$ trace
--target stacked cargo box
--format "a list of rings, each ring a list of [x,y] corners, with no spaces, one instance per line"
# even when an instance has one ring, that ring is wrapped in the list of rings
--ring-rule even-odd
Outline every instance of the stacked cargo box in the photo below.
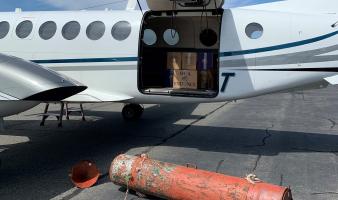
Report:
[[[168,87],[172,88],[173,86],[173,82],[174,70],[180,70],[182,65],[182,57],[181,52],[168,52],[167,57],[167,66],[166,73],[165,86]]]
[[[175,70],[174,73],[174,82],[173,80],[174,85],[174,89],[198,89],[197,79],[197,73],[196,69],[197,57],[196,53],[186,52],[188,53],[182,53],[182,70]]]
[[[214,57],[213,53],[206,53],[184,52],[185,53],[177,52],[168,52],[167,57],[167,62],[166,87],[171,87],[174,89],[191,89],[208,90],[214,88],[214,70],[213,61]]]
[[[190,53],[172,52],[168,52],[167,59],[167,78],[166,85],[167,87],[171,87],[174,89],[198,89],[197,74],[196,66],[197,60],[197,54],[195,53]]]
[[[214,89],[214,76],[215,72],[214,67],[214,61],[213,63],[214,58],[214,54],[213,53],[201,52],[203,53],[198,53],[197,63],[198,77],[199,81],[198,88],[204,90],[210,90]]]

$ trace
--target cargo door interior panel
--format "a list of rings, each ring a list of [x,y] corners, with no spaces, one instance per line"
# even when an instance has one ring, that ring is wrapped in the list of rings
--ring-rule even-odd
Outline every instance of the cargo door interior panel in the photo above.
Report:
[[[220,42],[220,29],[222,10],[201,10],[199,11],[180,11],[171,12],[149,11],[145,15],[141,31],[141,39],[139,49],[138,78],[138,87],[141,93],[147,94],[197,97],[206,98],[212,98],[218,95],[219,52]]]

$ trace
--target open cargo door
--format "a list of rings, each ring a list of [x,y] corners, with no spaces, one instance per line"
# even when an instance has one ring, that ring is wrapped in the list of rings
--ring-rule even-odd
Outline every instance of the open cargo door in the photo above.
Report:
[[[223,8],[222,7],[224,3],[224,0],[147,0],[147,3],[150,10],[155,11],[159,11],[180,10],[196,10],[207,9],[207,10]]]
[[[223,10],[221,7],[224,1],[216,0],[204,1],[194,0],[187,1],[179,0],[175,1],[167,0],[148,0],[148,5],[152,9],[145,14],[142,24],[139,46],[138,83],[139,91],[144,94],[155,95],[162,95],[205,98],[213,98],[217,96],[219,87],[218,79],[219,71],[219,60],[220,38]]]

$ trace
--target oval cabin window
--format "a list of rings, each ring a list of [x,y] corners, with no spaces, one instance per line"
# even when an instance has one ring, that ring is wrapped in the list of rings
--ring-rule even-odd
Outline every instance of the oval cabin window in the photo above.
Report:
[[[88,25],[86,32],[88,38],[92,40],[97,40],[99,39],[104,35],[105,31],[105,24],[103,22],[99,21],[95,21]]]
[[[176,45],[179,41],[179,35],[177,31],[173,29],[168,29],[164,32],[163,37],[164,41],[169,45],[171,46]]]
[[[129,22],[125,21],[118,21],[113,27],[111,33],[114,39],[120,41],[124,40],[128,38],[131,32],[131,24]]]
[[[143,38],[142,40],[145,44],[151,46],[149,45],[154,45],[156,43],[157,39],[156,33],[153,30],[149,29],[145,29],[143,34]]]
[[[9,32],[9,30],[10,26],[8,22],[4,21],[0,22],[0,39],[2,39],[6,37]]]
[[[258,38],[262,37],[263,33],[263,29],[262,25],[261,25],[257,23],[251,23],[248,25],[247,26],[245,30],[247,36],[252,39],[260,39]]]
[[[39,30],[39,34],[42,39],[47,40],[51,39],[55,34],[57,29],[57,26],[55,22],[51,21],[46,21],[48,22],[43,23],[40,28]]]
[[[79,23],[75,21],[71,21],[71,22],[66,23],[63,28],[62,30],[62,34],[64,38],[68,40],[72,40],[76,38],[79,35],[81,26],[80,25]]]
[[[24,21],[20,23],[19,24],[16,29],[16,33],[17,37],[21,38],[22,39],[26,38],[31,34],[33,27],[33,23],[31,21],[27,20],[25,21]]]

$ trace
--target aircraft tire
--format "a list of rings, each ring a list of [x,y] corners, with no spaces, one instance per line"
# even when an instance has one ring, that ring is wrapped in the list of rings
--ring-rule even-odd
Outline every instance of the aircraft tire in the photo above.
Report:
[[[128,121],[136,120],[140,118],[142,116],[144,109],[141,105],[137,104],[129,104],[125,105],[122,111],[122,115],[125,120]]]

